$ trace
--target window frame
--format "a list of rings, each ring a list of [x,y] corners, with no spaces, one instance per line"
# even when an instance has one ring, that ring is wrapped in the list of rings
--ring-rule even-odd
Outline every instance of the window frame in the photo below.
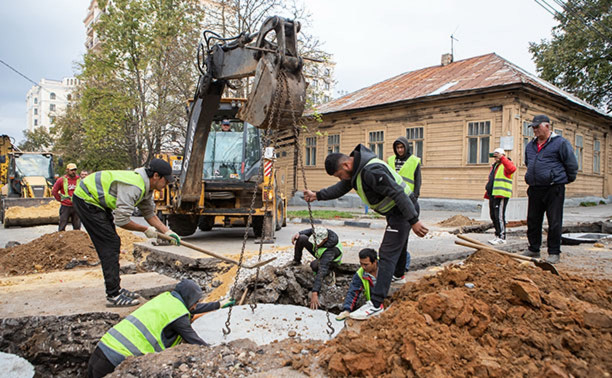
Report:
[[[574,152],[578,165],[578,171],[583,171],[583,163],[584,141],[584,136],[580,134],[576,133],[574,139]],[[580,137],[580,145],[578,144],[578,140]]]
[[[493,135],[492,134],[492,120],[476,120],[474,121],[467,121],[466,136],[467,143],[466,144],[467,151],[466,158],[466,164],[469,166],[483,165],[489,163],[489,159],[488,154],[490,150]],[[471,141],[476,138],[476,157],[475,162],[471,162]],[[486,153],[483,149],[484,147],[483,140],[487,139]],[[475,127],[475,133],[473,132]],[[483,132],[487,130],[487,133]]]
[[[305,137],[305,141],[304,146],[305,150],[304,167],[315,167],[317,162],[316,163],[317,136],[311,137]]]
[[[593,140],[593,173],[596,174],[600,175],[602,174],[601,169],[601,142],[598,137],[594,137]]]
[[[56,96],[57,97],[55,93],[53,92],[51,92],[50,95],[50,100],[56,100]]]
[[[385,160],[384,154],[385,132],[384,130],[375,130],[371,131],[368,131],[368,138],[367,140],[368,148],[373,151],[378,158],[382,160]],[[379,135],[382,137],[381,140],[373,140],[372,137],[373,135],[375,138]],[[375,148],[372,147],[375,146]]]
[[[339,153],[340,151],[340,141],[341,139],[340,134],[331,134],[333,135],[328,135],[327,142],[327,153],[328,155],[332,153]],[[336,138],[337,136],[337,141],[335,140]]]
[[[406,134],[406,138],[408,139],[409,144],[408,148],[410,153],[420,158],[423,163],[424,151],[424,126],[414,126],[412,127],[407,127],[405,130]],[[417,147],[420,143],[420,155]],[[411,132],[414,134],[411,136]],[[417,151],[415,154],[415,148]],[[414,137],[416,133],[416,137]]]

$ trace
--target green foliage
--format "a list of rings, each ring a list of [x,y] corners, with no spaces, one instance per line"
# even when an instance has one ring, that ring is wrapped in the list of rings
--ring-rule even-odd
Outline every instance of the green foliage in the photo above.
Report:
[[[544,79],[588,102],[603,109],[612,110],[612,0],[567,0],[564,11],[556,17],[559,23],[552,31],[553,36],[550,41],[543,40],[539,43],[530,43],[529,50],[533,55],[539,75]]]
[[[25,129],[23,132],[25,138],[18,146],[19,149],[26,152],[30,152],[49,151],[53,144],[53,138],[51,134],[47,131],[45,127],[39,127],[30,131]]]
[[[580,205],[582,207],[590,207],[597,206],[597,204],[596,202],[586,201],[585,202],[581,202]]]

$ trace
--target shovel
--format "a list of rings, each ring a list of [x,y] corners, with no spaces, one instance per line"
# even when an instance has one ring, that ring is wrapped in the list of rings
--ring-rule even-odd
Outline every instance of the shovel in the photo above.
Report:
[[[231,259],[207,250],[199,247],[195,245],[181,240],[181,245],[205,254],[216,258],[229,263],[248,269],[254,269],[260,267],[269,263],[276,259],[276,257],[271,258],[267,260],[261,261],[255,264],[251,265],[240,264],[238,261]],[[158,238],[171,242],[176,240],[174,238],[158,232],[157,235]]]
[[[540,259],[532,258],[525,256],[514,254],[496,249],[487,245],[486,245],[481,242],[463,235],[456,235],[461,239],[462,239],[468,242],[455,241],[456,244],[476,249],[481,249],[491,251],[511,258],[525,261],[529,261],[533,263],[538,267],[546,271],[549,271],[556,275],[560,275],[554,265]]]

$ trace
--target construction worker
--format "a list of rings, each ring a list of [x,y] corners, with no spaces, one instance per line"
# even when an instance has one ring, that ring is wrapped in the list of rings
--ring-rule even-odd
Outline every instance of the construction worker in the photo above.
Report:
[[[495,229],[495,238],[488,241],[491,245],[506,244],[506,223],[505,214],[507,205],[512,194],[512,190],[513,174],[516,170],[514,163],[505,156],[505,151],[501,148],[496,148],[494,152],[489,154],[495,160],[491,168],[486,186],[485,198],[489,200],[489,210],[491,219]]]
[[[206,342],[200,338],[191,325],[191,320],[194,315],[212,311],[234,305],[234,299],[226,299],[220,302],[198,303],[203,295],[201,288],[192,280],[186,279],[177,284],[173,292],[165,292],[155,297],[122,320],[103,335],[91,356],[88,365],[88,378],[95,378],[102,377],[110,373],[127,357],[159,352],[176,345],[183,341],[186,343],[207,346]]]
[[[360,267],[354,275],[347,292],[343,306],[343,310],[336,318],[339,322],[349,316],[350,312],[354,310],[359,298],[360,294],[363,293],[367,302],[371,300],[371,292],[376,282],[378,271],[378,262],[377,253],[374,249],[368,248],[360,250],[359,255]]]
[[[80,230],[81,226],[81,222],[79,216],[73,207],[72,198],[74,192],[81,180],[77,174],[77,166],[73,163],[69,163],[66,168],[66,174],[58,179],[56,181],[52,189],[52,194],[61,204],[59,211],[60,215],[58,231],[64,231],[70,219],[74,230]]]
[[[420,216],[420,207],[418,203],[418,199],[420,194],[421,180],[420,158],[410,153],[409,148],[409,143],[407,137],[399,136],[393,144],[394,155],[391,155],[388,159],[389,166],[397,172],[402,177],[406,184],[412,191],[414,195],[414,205],[417,212]],[[401,283],[405,283],[404,273],[409,270],[411,258],[408,248],[408,240],[407,240],[405,256],[400,258],[393,277],[393,282]]]
[[[333,153],[328,155],[325,161],[325,169],[328,174],[337,177],[340,181],[334,185],[316,192],[304,190],[304,199],[308,202],[319,200],[329,200],[341,197],[354,188],[364,203],[377,212],[386,216],[387,225],[379,251],[379,271],[376,283],[371,295],[371,300],[350,315],[351,318],[362,320],[381,313],[383,309],[383,302],[387,295],[397,263],[404,252],[410,228],[420,237],[426,236],[428,230],[418,218],[418,214],[414,206],[414,195],[399,174],[389,167],[387,163],[377,158],[375,154],[360,143],[348,156],[341,153]]]
[[[297,265],[301,264],[302,252],[305,247],[316,259],[309,264],[315,275],[315,279],[311,293],[310,308],[315,309],[319,308],[319,294],[323,281],[330,271],[335,279],[335,274],[332,270],[340,265],[343,253],[342,246],[337,234],[333,231],[321,226],[314,226],[314,234],[312,228],[306,229],[295,234],[292,238],[292,244],[295,244],[293,265]]]
[[[119,265],[119,257],[121,240],[116,231],[115,225],[131,231],[141,231],[149,238],[156,238],[158,231],[174,238],[174,244],[180,245],[180,237],[163,224],[155,214],[155,205],[152,198],[153,191],[162,189],[168,184],[174,181],[170,164],[160,159],[153,159],[148,166],[139,168],[133,171],[100,171],[89,175],[81,181],[74,192],[73,203],[95,247],[101,262],[105,283],[108,307],[127,307],[139,304],[136,293],[120,288]],[[130,219],[135,207],[139,209],[150,227],[139,224]]]

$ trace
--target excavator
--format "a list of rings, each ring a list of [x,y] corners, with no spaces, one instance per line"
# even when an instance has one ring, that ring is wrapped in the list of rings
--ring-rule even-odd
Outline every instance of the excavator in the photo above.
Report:
[[[275,16],[265,20],[258,33],[243,33],[233,38],[224,38],[211,31],[204,31],[204,42],[198,46],[198,67],[201,73],[193,100],[189,107],[189,119],[182,160],[173,158],[175,164],[180,161],[181,167],[177,182],[170,188],[155,195],[158,213],[167,220],[169,227],[182,236],[193,234],[198,226],[203,230],[210,230],[219,216],[225,217],[227,225],[232,217],[247,220],[251,215],[254,234],[264,242],[273,242],[275,230],[283,225],[286,206],[286,195],[281,192],[274,163],[276,159],[275,146],[280,135],[294,135],[296,120],[302,115],[305,105],[307,84],[302,74],[303,62],[297,51],[297,35],[300,29],[299,22]],[[245,101],[221,99],[226,87],[234,88],[233,81],[252,77],[251,89]],[[214,129],[222,119],[230,119],[235,130],[225,136]]]
[[[57,224],[59,220],[59,205],[52,196],[51,191],[54,175],[53,154],[45,152],[22,152],[12,142],[10,136],[0,134],[0,219],[5,227],[16,226],[31,226],[45,224]]]

